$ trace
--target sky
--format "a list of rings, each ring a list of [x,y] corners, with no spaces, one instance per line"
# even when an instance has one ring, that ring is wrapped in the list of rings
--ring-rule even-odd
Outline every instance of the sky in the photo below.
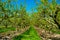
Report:
[[[29,12],[29,11],[32,11],[33,8],[35,8],[37,6],[34,0],[25,0],[25,3],[24,0],[17,0],[17,2],[15,2],[13,1],[11,2],[12,5],[16,6],[16,4],[18,4],[18,10],[20,6],[20,4],[23,4],[24,5],[26,3],[26,10]],[[57,3],[60,4],[60,0],[56,0]],[[37,2],[40,2],[40,0],[37,0]],[[48,1],[51,2],[51,0]],[[5,0],[3,0],[4,2]],[[6,1],[7,1],[7,0]]]

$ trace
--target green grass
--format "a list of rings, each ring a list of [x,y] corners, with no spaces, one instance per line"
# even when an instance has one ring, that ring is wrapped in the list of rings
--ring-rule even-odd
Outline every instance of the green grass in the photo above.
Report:
[[[29,30],[22,34],[13,38],[13,40],[42,40],[39,36],[36,31],[32,26]]]
[[[0,28],[0,33],[6,32],[9,31],[13,31],[17,28],[13,27],[10,27],[6,28]]]

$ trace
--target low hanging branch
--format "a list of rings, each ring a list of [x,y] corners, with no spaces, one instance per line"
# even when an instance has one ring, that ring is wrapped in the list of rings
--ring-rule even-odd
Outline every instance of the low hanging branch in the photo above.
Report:
[[[60,30],[60,25],[57,21],[56,19],[57,15],[60,10],[60,8],[58,6],[56,11],[55,12],[54,20],[56,25],[57,23],[57,25]]]
[[[55,12],[54,16],[50,15],[50,17],[52,17],[55,23],[55,25],[56,23],[58,27],[60,30],[60,25],[56,19],[56,17],[59,15],[57,15],[60,10],[60,8],[58,6],[57,9]]]

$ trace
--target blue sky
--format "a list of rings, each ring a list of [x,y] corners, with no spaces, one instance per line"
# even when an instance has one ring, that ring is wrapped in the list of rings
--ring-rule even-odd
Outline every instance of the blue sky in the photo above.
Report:
[[[28,12],[32,10],[32,8],[35,8],[36,6],[36,4],[34,0],[25,0],[25,3],[24,0],[17,0],[17,2],[13,2],[12,0],[11,4],[15,6],[16,6],[17,3],[18,5],[18,9],[20,7],[20,3],[24,5],[26,2],[26,9]],[[60,4],[60,0],[56,0],[57,3]],[[39,2],[40,2],[40,0],[36,0]],[[51,0],[48,1],[51,2]],[[4,1],[5,0],[3,0],[3,1]],[[6,0],[6,1],[7,1],[8,0]]]

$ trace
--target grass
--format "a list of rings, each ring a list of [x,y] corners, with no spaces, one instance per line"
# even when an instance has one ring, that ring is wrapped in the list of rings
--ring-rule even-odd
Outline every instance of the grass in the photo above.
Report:
[[[22,34],[13,38],[13,40],[42,40],[39,36],[36,31],[32,26],[29,30]]]
[[[17,28],[13,27],[10,27],[6,28],[0,28],[0,33],[6,32],[9,31],[13,31]]]

